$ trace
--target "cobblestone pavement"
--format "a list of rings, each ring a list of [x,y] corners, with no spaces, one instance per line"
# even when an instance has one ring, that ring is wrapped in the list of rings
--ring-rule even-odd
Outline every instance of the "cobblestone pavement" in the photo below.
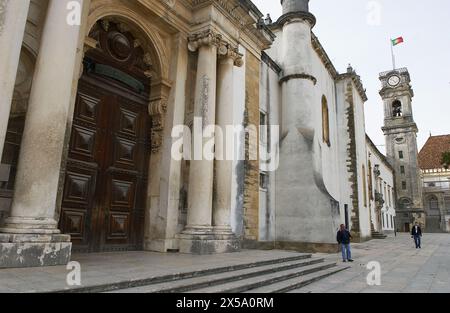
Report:
[[[450,293],[450,234],[424,234],[422,249],[416,250],[412,239],[407,234],[400,234],[396,237],[390,237],[384,240],[373,240],[365,243],[353,245],[353,256],[355,261],[348,270],[294,292],[323,293],[426,293]],[[380,263],[382,273],[380,286],[368,286],[367,277],[370,271],[366,267],[370,261],[376,261]],[[327,255],[326,259],[342,262],[338,255]]]

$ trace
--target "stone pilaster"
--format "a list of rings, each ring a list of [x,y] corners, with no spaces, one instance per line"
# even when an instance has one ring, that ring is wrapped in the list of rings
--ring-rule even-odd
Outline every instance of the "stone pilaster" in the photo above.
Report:
[[[0,266],[11,267],[39,266],[63,264],[69,262],[71,249],[70,236],[60,235],[56,218],[57,196],[67,123],[70,112],[72,90],[78,79],[77,59],[80,25],[71,26],[66,22],[68,0],[50,0],[41,42],[41,46],[37,61],[22,143],[11,215],[0,229],[1,254]],[[77,0],[82,6],[84,0]]]
[[[1,75],[0,94],[0,161],[2,155],[11,107],[12,100],[22,44],[29,8],[30,0],[0,0],[0,71]]]

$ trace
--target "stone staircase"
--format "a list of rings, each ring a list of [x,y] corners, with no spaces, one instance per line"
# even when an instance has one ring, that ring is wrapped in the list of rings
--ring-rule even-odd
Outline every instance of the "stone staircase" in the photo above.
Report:
[[[375,230],[374,226],[373,225],[372,223],[371,228],[372,238],[378,240],[383,240],[387,238],[387,236],[382,233],[379,232]]]
[[[309,254],[299,254],[292,257],[278,258],[250,263],[179,274],[169,275],[162,277],[156,277],[134,281],[72,290],[69,292],[95,292],[118,293],[283,293],[298,289],[349,268],[331,262],[327,262],[322,258],[316,258]]]

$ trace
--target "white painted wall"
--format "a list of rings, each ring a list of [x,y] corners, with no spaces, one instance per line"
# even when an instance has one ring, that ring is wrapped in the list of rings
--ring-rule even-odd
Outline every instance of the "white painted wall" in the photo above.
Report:
[[[384,232],[393,232],[395,229],[395,224],[396,208],[396,202],[394,188],[394,173],[392,170],[380,156],[380,152],[373,148],[371,144],[367,141],[367,163],[371,162],[372,166],[372,171],[374,170],[376,165],[379,165],[380,176],[378,178],[372,173],[372,184],[374,193],[378,192],[383,195],[384,203],[382,210],[382,217],[384,220],[380,225],[377,218],[375,198],[370,201],[370,205],[372,222],[377,230],[381,230]]]

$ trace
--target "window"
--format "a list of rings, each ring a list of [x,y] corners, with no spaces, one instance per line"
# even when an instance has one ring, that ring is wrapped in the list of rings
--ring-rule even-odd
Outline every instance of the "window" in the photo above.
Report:
[[[267,114],[264,112],[260,112],[260,122],[261,128],[260,137],[261,143],[266,144],[267,144],[268,132],[268,123]]]
[[[260,174],[260,189],[265,190],[269,189],[268,188],[268,177],[267,173],[264,172]]]
[[[435,195],[431,195],[428,199],[428,203],[429,209],[434,210],[439,210],[439,203],[438,199]]]
[[[390,208],[392,206],[391,195],[391,191],[392,191],[390,186],[388,186],[388,196],[389,204]]]
[[[331,146],[330,138],[330,134],[329,115],[329,110],[327,100],[325,96],[323,96],[322,99],[322,122],[323,138],[323,142],[327,144],[329,146]]]
[[[401,117],[402,115],[402,104],[399,100],[395,100],[392,105],[393,115],[393,117]]]
[[[405,173],[405,166],[401,166],[400,169],[400,173],[404,175]]]
[[[403,181],[402,184],[402,190],[407,190],[407,185],[406,181]]]
[[[404,155],[403,151],[399,151],[399,157],[400,159],[404,159]]]

